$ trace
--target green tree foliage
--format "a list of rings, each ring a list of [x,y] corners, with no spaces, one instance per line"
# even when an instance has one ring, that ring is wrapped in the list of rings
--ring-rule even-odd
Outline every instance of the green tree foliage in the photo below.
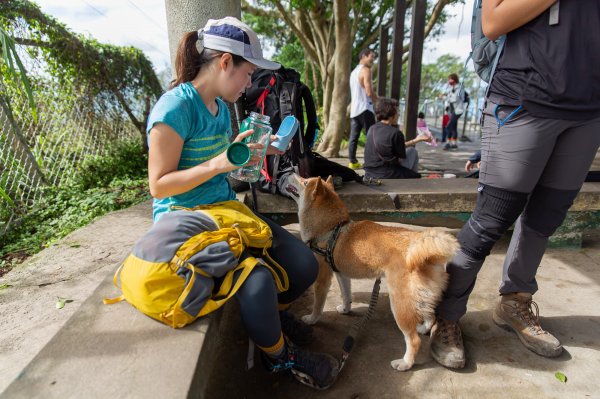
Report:
[[[422,65],[421,82],[421,93],[420,98],[425,99],[433,99],[437,98],[444,93],[448,80],[448,76],[452,73],[456,73],[463,81],[464,86],[467,91],[473,89],[478,77],[473,71],[463,70],[464,64],[464,59],[454,55],[447,54],[440,56],[435,62]]]
[[[140,50],[133,47],[124,47],[101,43],[94,39],[73,33],[66,26],[42,12],[36,4],[26,0],[1,0],[0,5],[0,27],[10,34],[16,43],[25,47],[31,59],[43,61],[46,84],[52,87],[53,91],[59,90],[62,96],[78,96],[87,97],[106,108],[121,107],[139,130],[143,134],[145,119],[149,110],[149,103],[161,95],[162,89],[150,62]],[[42,85],[41,78],[37,83]]]
[[[322,108],[323,117],[321,121],[326,130],[318,150],[329,156],[337,155],[342,137],[349,127],[347,119],[330,114],[334,108],[336,113],[345,108],[347,104],[337,104],[348,100],[346,95],[339,95],[348,91],[345,63],[341,59],[347,59],[348,64],[355,65],[361,49],[368,47],[380,53],[391,51],[391,42],[387,49],[380,49],[378,41],[381,26],[389,29],[393,18],[395,0],[377,0],[368,2],[361,0],[349,0],[343,2],[344,15],[334,16],[334,8],[341,5],[339,1],[303,0],[242,0],[243,18],[275,47],[275,57],[286,56],[283,58],[305,69],[300,71],[311,88],[319,87],[322,92],[317,97]],[[425,33],[426,38],[434,37],[442,32],[442,24],[447,18],[444,8],[448,4],[465,2],[463,0],[429,0],[427,4],[427,11]],[[403,53],[407,52],[409,44],[406,40],[410,26],[409,21],[406,25]],[[412,1],[408,0],[406,4],[407,8],[406,20],[410,21]],[[294,51],[287,46],[297,46],[294,42],[299,42],[304,52]],[[336,82],[344,86],[337,91],[338,95],[334,95]],[[337,21],[341,23],[349,29],[336,29]],[[338,69],[336,65],[342,65],[342,76],[337,78]],[[348,38],[352,41],[349,48],[338,44],[347,43]],[[335,118],[335,123],[329,127],[330,118]]]

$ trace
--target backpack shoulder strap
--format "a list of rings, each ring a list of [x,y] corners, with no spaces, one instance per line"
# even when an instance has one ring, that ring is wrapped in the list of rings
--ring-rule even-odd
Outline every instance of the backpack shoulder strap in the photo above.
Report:
[[[295,82],[284,81],[279,95],[280,109],[280,115],[282,121],[286,116],[295,114],[295,103],[297,95],[297,88]]]
[[[306,85],[302,84],[300,88],[300,97],[304,104],[304,109],[306,113],[307,119],[307,123],[306,128],[304,134],[305,141],[307,144],[308,148],[312,148],[314,144],[316,137],[316,133],[319,127],[318,124],[318,119],[314,99],[310,90]]]
[[[486,89],[485,96],[487,98],[492,82],[500,56],[503,50],[506,39],[506,35],[502,35],[499,39],[497,51],[495,56],[494,59],[491,70],[488,85]]]

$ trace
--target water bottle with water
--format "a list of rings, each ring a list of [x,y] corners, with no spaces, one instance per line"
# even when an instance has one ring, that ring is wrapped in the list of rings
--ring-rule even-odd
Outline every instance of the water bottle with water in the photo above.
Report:
[[[242,121],[240,128],[240,133],[254,128],[254,133],[243,140],[246,145],[257,143],[262,145],[263,149],[256,149],[250,148],[251,156],[259,156],[260,162],[255,165],[246,165],[230,172],[230,176],[237,180],[249,182],[255,182],[259,179],[260,173],[267,150],[270,143],[270,137],[272,133],[269,116],[263,115],[255,112],[251,112],[249,117]]]

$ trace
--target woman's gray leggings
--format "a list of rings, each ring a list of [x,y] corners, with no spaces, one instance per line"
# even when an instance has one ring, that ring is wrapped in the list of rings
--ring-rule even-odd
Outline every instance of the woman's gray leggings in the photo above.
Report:
[[[571,121],[535,118],[525,110],[510,106],[499,106],[488,100],[484,113],[482,145],[482,157],[477,204],[470,218],[457,236],[462,247],[448,265],[449,284],[437,311],[439,316],[447,320],[456,321],[465,314],[468,298],[474,286],[477,274],[493,246],[516,220],[514,232],[509,246],[504,264],[500,293],[524,292],[535,293],[538,287],[535,276],[550,237],[562,223],[582,184],[600,145],[600,116],[584,121]]]

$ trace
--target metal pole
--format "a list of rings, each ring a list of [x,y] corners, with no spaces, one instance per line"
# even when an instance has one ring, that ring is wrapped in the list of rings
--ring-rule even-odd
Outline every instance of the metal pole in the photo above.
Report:
[[[385,97],[387,94],[386,85],[387,87],[387,56],[389,32],[388,31],[389,28],[382,26],[380,29],[380,49],[378,69],[378,88],[377,92],[379,97]]]
[[[396,0],[395,5],[393,30],[394,36],[393,40],[391,80],[390,97],[399,100],[400,98],[401,83],[402,63],[404,32],[404,24],[406,9],[406,0]]]
[[[414,0],[413,4],[409,60],[407,104],[405,115],[405,136],[407,141],[416,137],[416,126],[419,103],[419,95],[421,79],[421,72],[423,48],[426,10],[426,0]]]

